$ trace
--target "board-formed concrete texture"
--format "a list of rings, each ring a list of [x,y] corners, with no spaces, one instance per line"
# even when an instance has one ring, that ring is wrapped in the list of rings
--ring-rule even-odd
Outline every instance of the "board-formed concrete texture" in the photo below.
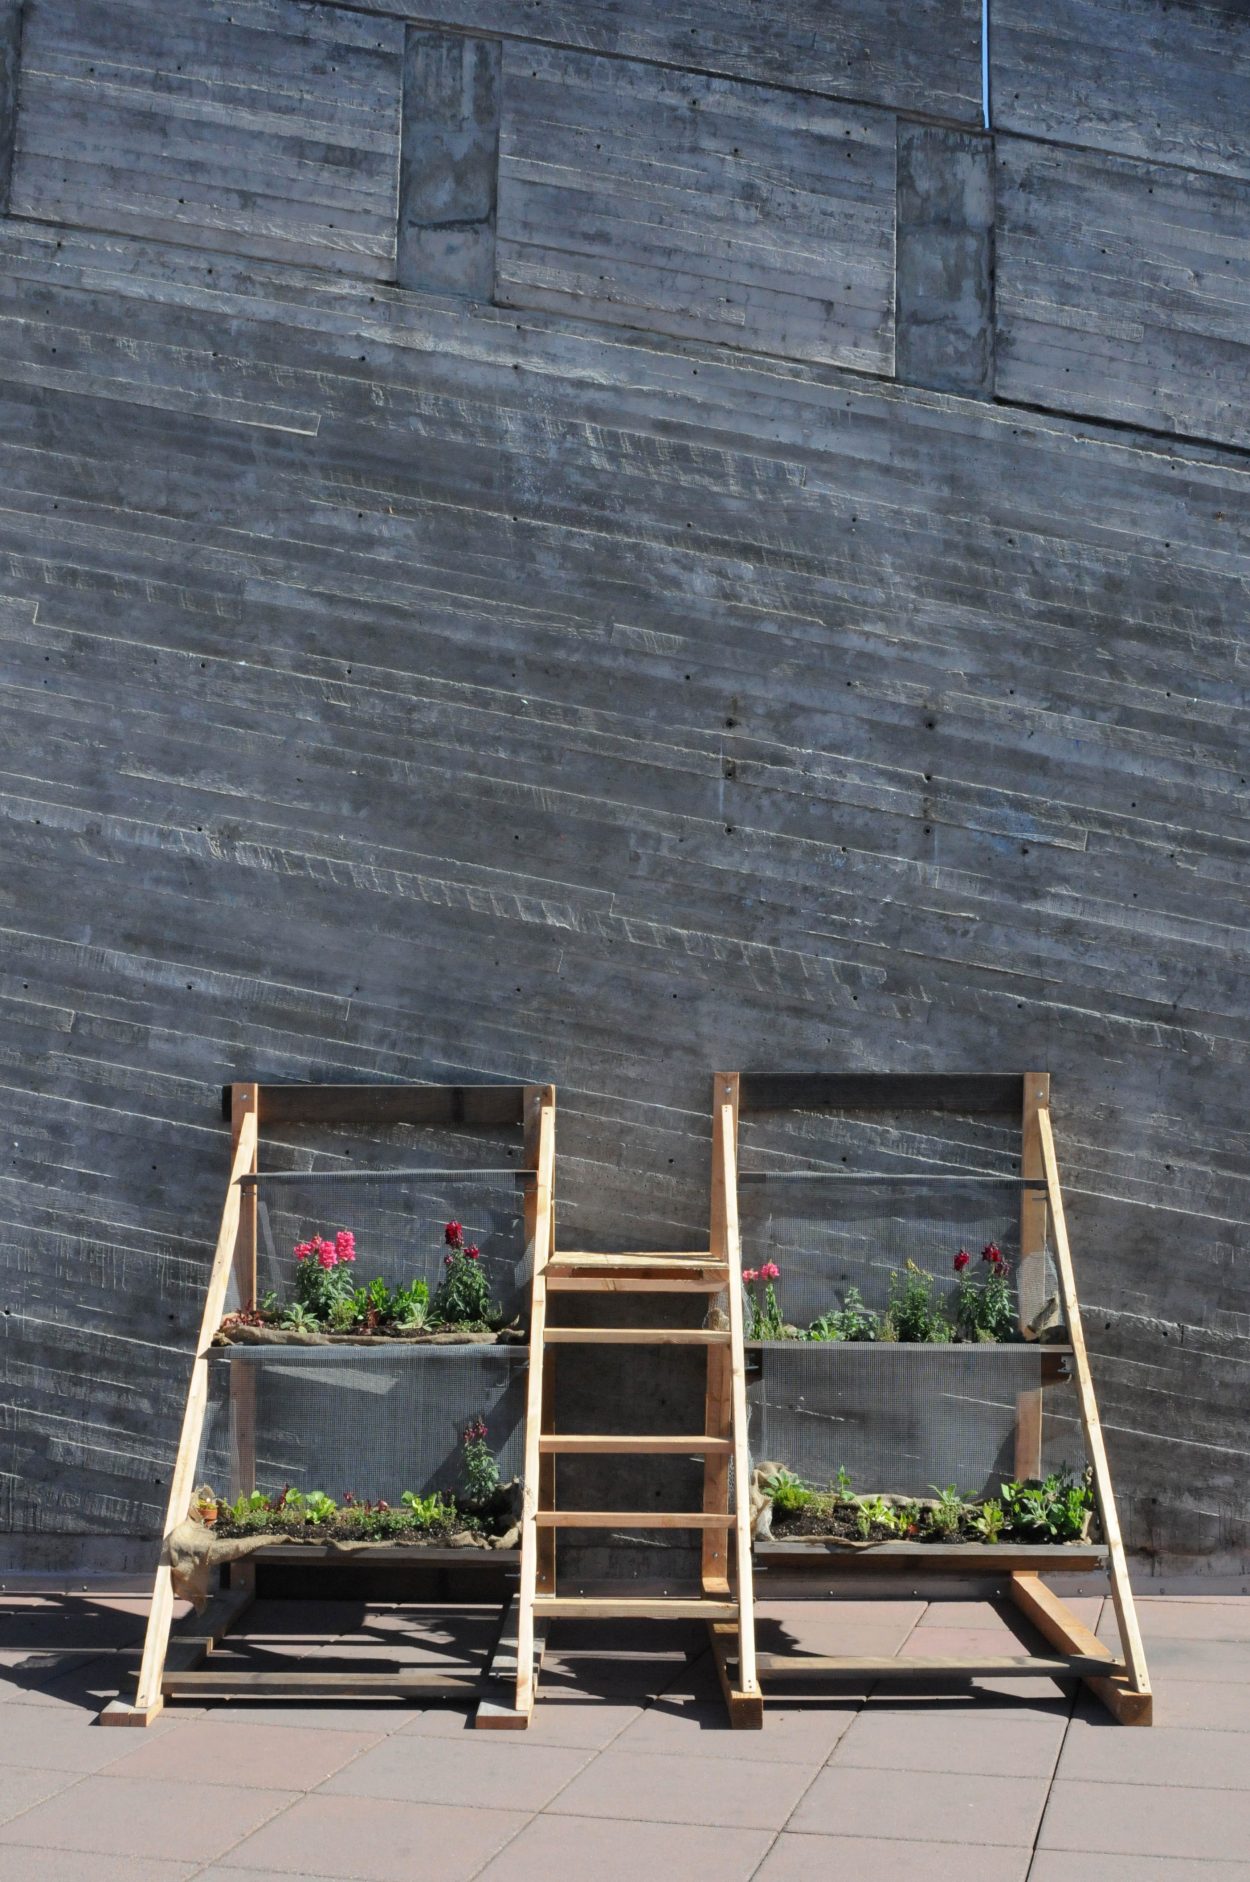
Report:
[[[982,139],[976,5],[520,4],[333,7],[280,0],[35,0],[23,10],[13,204],[0,224],[0,652],[4,664],[0,947],[0,1524],[45,1553],[157,1531],[228,1155],[217,1090],[226,1079],[552,1079],[559,1087],[559,1232],[564,1245],[696,1247],[705,1233],[713,1069],[1048,1070],[1111,1462],[1133,1546],[1167,1568],[1247,1565],[1244,1385],[1250,1316],[1245,1153],[1249,464],[1225,312],[1247,294],[1246,242],[1201,224],[1206,285],[1186,281],[1183,232],[1151,248],[1158,292],[1127,279],[1148,171],[1203,203],[1244,184],[1202,150],[1229,127],[1176,67],[1192,187],[1149,151],[1102,151],[1083,123]],[[775,316],[778,293],[820,297],[775,251],[797,226],[779,184],[853,124],[873,125],[871,269],[893,337],[848,370]],[[742,150],[777,167],[750,185],[738,159],[704,163],[688,263],[716,261],[745,315],[733,332],[687,292],[682,333],[657,312],[667,236],[618,241],[594,214],[620,194],[642,97],[741,103]],[[1044,222],[1043,175],[1101,205],[1122,324],[1152,310],[1158,382],[1106,368],[1096,285],[1054,286],[1073,228],[1012,249],[995,321],[983,194],[962,188],[993,143],[998,237]],[[512,166],[547,161],[597,109],[607,162],[574,206],[544,203],[542,246],[593,242],[603,295],[518,307],[506,271],[538,208]],[[910,1118],[901,1138],[797,1119],[795,1144],[1010,1166],[1007,1122]],[[1026,365],[1019,309],[1042,303],[1081,367],[1074,396]],[[671,1430],[702,1401],[694,1370],[633,1360]],[[668,115],[683,157],[720,148],[718,124]],[[497,202],[489,199],[493,71],[503,71]],[[585,1379],[562,1353],[560,1387],[575,1410]],[[745,231],[764,228],[773,262],[757,274]],[[836,163],[807,206],[841,201]],[[830,260],[827,334],[847,278]],[[475,1154],[456,1132],[436,1145],[448,1161]]]
[[[295,0],[207,0],[163,7],[146,0],[23,0],[18,129],[10,208],[18,216],[152,236],[174,243],[298,261],[362,276],[394,279],[403,27],[397,22]]]
[[[998,155],[997,298],[997,386],[1001,397],[1250,447],[1250,180],[1002,139]]]

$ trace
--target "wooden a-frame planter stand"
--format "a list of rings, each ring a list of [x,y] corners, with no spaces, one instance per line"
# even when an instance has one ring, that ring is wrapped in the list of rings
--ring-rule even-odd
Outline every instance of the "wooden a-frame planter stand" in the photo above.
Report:
[[[1152,1717],[1152,1697],[1081,1321],[1050,1115],[1049,1074],[1028,1073],[1021,1077],[865,1074],[742,1075],[738,1083],[742,1113],[799,1109],[935,1109],[959,1112],[1013,1111],[1022,1117],[1021,1175],[1035,1186],[1022,1188],[1019,1287],[1022,1332],[1044,1302],[1047,1215],[1068,1345],[1044,1347],[1042,1385],[1018,1396],[1015,1443],[1016,1474],[1024,1479],[1041,1475],[1044,1388],[1063,1364],[1071,1367],[1103,1543],[1067,1545],[884,1543],[853,1551],[817,1540],[758,1543],[754,1561],[761,1572],[817,1571],[826,1579],[833,1573],[849,1592],[888,1593],[928,1574],[968,1578],[1003,1577],[1012,1602],[1053,1649],[1052,1655],[927,1659],[760,1654],[756,1662],[761,1684],[867,1679],[1080,1678],[1121,1724],[1149,1725]],[[1121,1646],[1118,1656],[1105,1646],[1042,1580],[1043,1575],[1099,1572],[1107,1572]],[[838,1347],[826,1350],[836,1364]]]
[[[229,1565],[229,1578],[202,1613],[173,1628],[174,1600],[168,1538],[189,1514],[209,1397],[209,1355],[233,1279],[240,1303],[257,1295],[257,1188],[239,1180],[257,1174],[261,1126],[309,1123],[523,1126],[524,1152],[520,1167],[536,1171],[537,1181],[526,1185],[525,1228],[531,1253],[551,1242],[555,1092],[551,1086],[269,1085],[236,1082],[223,1093],[225,1114],[232,1124],[232,1158],[229,1180],[207,1286],[167,1505],[165,1526],[134,1702],[114,1700],[100,1716],[104,1725],[145,1727],[155,1720],[169,1697],[225,1697],[321,1700],[400,1698],[478,1700],[476,1724],[487,1727],[520,1723],[512,1705],[518,1650],[516,1597],[502,1603],[497,1641],[490,1663],[398,1672],[248,1670],[213,1664],[213,1654],[254,1600],[258,1565],[279,1576],[344,1560],[335,1550],[291,1542]],[[434,1569],[446,1574],[515,1567],[518,1554],[382,1544],[352,1551],[353,1570],[386,1566],[392,1576]],[[241,1475],[255,1473],[255,1376],[248,1366],[231,1366],[231,1407]],[[545,1629],[540,1625],[526,1644],[532,1662],[541,1660]]]

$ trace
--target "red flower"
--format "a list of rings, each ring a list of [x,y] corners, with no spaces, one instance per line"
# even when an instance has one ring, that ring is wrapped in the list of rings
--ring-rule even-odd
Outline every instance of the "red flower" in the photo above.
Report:
[[[449,1252],[444,1258],[445,1267],[450,1268],[453,1262],[453,1255]]]
[[[445,1225],[445,1240],[448,1246],[457,1250],[462,1244],[463,1236],[462,1223],[452,1220]]]
[[[470,1245],[463,1251],[468,1259],[474,1261],[478,1260],[480,1255],[480,1249],[475,1245]]]
[[[1001,1251],[996,1243],[991,1242],[982,1249],[982,1259],[993,1265],[1000,1264],[1004,1260]]]
[[[961,1273],[969,1264],[971,1260],[971,1254],[966,1250],[961,1248],[954,1259],[954,1270]]]

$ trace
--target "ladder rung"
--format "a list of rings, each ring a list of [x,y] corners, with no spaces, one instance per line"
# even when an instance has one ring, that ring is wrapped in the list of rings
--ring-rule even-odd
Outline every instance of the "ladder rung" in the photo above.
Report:
[[[588,1327],[547,1327],[544,1333],[545,1343],[553,1344],[726,1345],[731,1341],[731,1332],[707,1329]]]
[[[729,1530],[736,1520],[732,1514],[703,1512],[571,1510],[539,1510],[534,1518],[540,1528],[570,1527],[592,1529],[667,1529],[698,1530],[706,1529]]]
[[[655,1278],[634,1274],[601,1275],[553,1273],[547,1270],[547,1287],[552,1292],[598,1293],[677,1293],[682,1292],[713,1293],[722,1291],[726,1285],[723,1278],[700,1276],[669,1278]]]
[[[539,1594],[534,1599],[535,1614],[585,1618],[693,1618],[734,1620],[738,1618],[737,1602],[703,1597],[574,1597]]]
[[[541,1434],[539,1441],[540,1452],[547,1454],[645,1454],[690,1456],[732,1454],[732,1439],[699,1435],[692,1436],[631,1434],[626,1436],[567,1434]]]
[[[549,1272],[552,1266],[574,1266],[591,1268],[604,1266],[637,1269],[682,1267],[680,1266],[726,1268],[727,1264],[723,1258],[713,1256],[707,1251],[668,1253],[640,1252],[618,1253],[588,1252],[571,1252],[562,1250],[551,1256],[547,1265]]]

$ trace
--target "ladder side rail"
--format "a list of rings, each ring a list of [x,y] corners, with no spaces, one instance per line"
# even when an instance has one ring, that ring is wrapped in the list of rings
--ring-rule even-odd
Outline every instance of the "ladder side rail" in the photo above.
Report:
[[[535,1597],[537,1592],[539,1532],[536,1520],[542,1468],[540,1441],[543,1426],[546,1269],[552,1252],[555,1125],[555,1095],[552,1087],[536,1087],[538,1117],[533,1216],[533,1259],[531,1289],[531,1324],[527,1381],[522,1502],[521,1558],[517,1605],[516,1711],[528,1717],[534,1705]]]
[[[134,1708],[135,1714],[144,1714],[144,1724],[162,1709],[161,1681],[173,1615],[174,1599],[168,1549],[169,1537],[189,1512],[208,1399],[208,1352],[224,1311],[229,1283],[234,1270],[243,1199],[239,1178],[252,1170],[257,1151],[257,1115],[254,1097],[240,1125],[207,1288],[172,1477],[162,1540],[161,1558],[157,1567]]]
[[[1082,1325],[1048,1106],[1039,1106],[1037,1119],[1054,1240],[1059,1286],[1069,1334],[1083,1430],[1108,1554],[1112,1598],[1128,1673],[1133,1689],[1142,1694],[1150,1691],[1145,1654],[1138,1623]]]
[[[750,1505],[750,1468],[747,1438],[743,1296],[737,1190],[737,1079],[721,1080],[717,1117],[721,1168],[724,1251],[728,1265],[733,1456],[735,1477],[734,1520],[739,1636],[739,1690],[752,1695],[759,1693],[755,1654]]]

